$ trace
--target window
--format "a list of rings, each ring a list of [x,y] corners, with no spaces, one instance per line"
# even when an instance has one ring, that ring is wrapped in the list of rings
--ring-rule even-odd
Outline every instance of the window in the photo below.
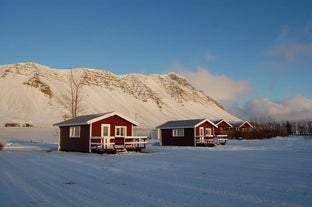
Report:
[[[101,127],[102,125],[101,132],[101,136],[104,137],[110,136],[110,125],[108,124],[102,124]]]
[[[211,128],[206,128],[206,136],[211,135],[212,135]]]
[[[126,126],[116,126],[115,129],[115,136],[126,136]]]
[[[184,135],[184,129],[172,129],[172,136],[175,137],[183,137]]]
[[[80,136],[80,126],[73,126],[75,127],[70,127],[70,133],[69,137],[74,138],[79,138]]]

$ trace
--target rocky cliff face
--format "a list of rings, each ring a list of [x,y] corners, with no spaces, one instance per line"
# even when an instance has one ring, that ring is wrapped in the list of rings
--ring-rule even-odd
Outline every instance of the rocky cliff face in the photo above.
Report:
[[[175,73],[171,73],[162,75],[153,75],[147,76],[139,74],[116,75],[108,71],[83,68],[72,69],[75,79],[82,83],[82,92],[81,96],[82,108],[79,114],[98,113],[108,111],[117,111],[137,120],[145,127],[152,128],[165,121],[173,119],[206,118],[223,118],[227,120],[237,120],[239,119],[226,112],[220,104],[202,91],[189,84],[186,79]],[[68,115],[68,111],[64,98],[69,95],[69,84],[70,70],[62,70],[54,69],[34,63],[19,63],[17,64],[0,66],[0,94],[2,98],[0,102],[0,121],[3,123],[14,119],[27,120],[36,124],[43,124],[48,125],[63,119],[64,115]]]

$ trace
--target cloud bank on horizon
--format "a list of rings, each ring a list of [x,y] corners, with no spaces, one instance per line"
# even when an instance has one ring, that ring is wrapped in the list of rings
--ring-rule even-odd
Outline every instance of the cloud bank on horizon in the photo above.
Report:
[[[204,68],[199,66],[195,72],[184,69],[180,66],[174,66],[174,70],[178,69],[179,73],[187,79],[194,87],[199,88],[204,91],[204,92],[218,101],[224,104],[230,103],[244,97],[246,95],[250,94],[253,90],[249,80],[240,80],[236,81],[224,75],[219,75],[221,76],[211,74],[208,70]]]
[[[253,77],[247,78],[242,76],[239,80],[235,80],[231,77],[226,75],[217,75],[213,74],[214,69],[208,69],[198,65],[196,72],[186,68],[178,64],[173,64],[172,70],[176,71],[185,77],[192,85],[201,89],[210,96],[223,104],[229,112],[243,119],[251,120],[259,118],[270,118],[281,121],[286,120],[312,120],[312,99],[301,94],[299,90],[309,88],[311,82],[307,82],[306,76],[310,76],[312,61],[312,22],[308,22],[304,28],[295,29],[286,27],[281,28],[279,33],[273,45],[264,52],[267,64],[263,66],[254,69]],[[205,54],[206,61],[214,61],[218,59],[211,51]],[[262,95],[263,91],[266,91],[267,97]],[[279,98],[271,99],[275,95],[279,95]],[[260,84],[264,85],[259,89]],[[290,95],[286,94],[291,91]]]
[[[299,94],[299,95],[292,97],[288,97],[283,100],[279,101],[273,101],[269,99],[265,98],[259,99],[254,99],[247,102],[242,106],[232,107],[232,113],[239,114],[243,117],[247,117],[249,120],[262,119],[266,119],[268,118],[279,121],[284,121],[288,120],[295,121],[300,121],[302,120],[307,121],[311,121],[312,113],[312,99],[309,99]]]
[[[254,91],[249,80],[241,80],[237,81],[225,76],[217,76],[210,73],[206,68],[198,67],[197,71],[193,72],[185,70],[180,70],[180,74],[184,76],[192,85],[202,90],[207,94],[218,101],[227,106],[227,110],[240,118],[248,120],[254,120],[260,118],[270,118],[278,121],[293,120],[312,120],[312,100],[300,94],[277,101],[273,101],[267,98],[258,98],[252,99],[239,105],[239,100],[250,96]]]

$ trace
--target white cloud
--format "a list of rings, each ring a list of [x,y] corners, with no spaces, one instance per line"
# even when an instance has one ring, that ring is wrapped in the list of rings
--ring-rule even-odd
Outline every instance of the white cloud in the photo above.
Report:
[[[204,57],[207,61],[211,61],[216,60],[217,57],[213,54],[210,52],[206,52],[204,56]]]
[[[267,52],[267,54],[273,57],[281,57],[280,61],[293,62],[291,61],[298,60],[304,60],[307,56],[309,60],[311,57],[312,59],[312,41],[311,37],[312,31],[312,23],[309,23],[303,28],[294,31],[289,29],[285,27],[281,29],[279,34],[276,40],[276,44],[270,49]]]
[[[268,51],[268,54],[274,56],[281,56],[285,58],[286,60],[291,61],[297,58],[302,55],[312,55],[312,43],[307,44],[297,43],[290,43],[286,44],[280,44],[277,46]]]
[[[208,95],[223,104],[239,100],[239,99],[253,91],[249,81],[243,80],[236,81],[228,77],[224,76],[217,76],[212,74],[206,69],[202,67],[198,67],[196,72],[189,71],[182,67],[178,65],[173,65],[173,69],[179,73],[187,79],[191,85],[204,91]]]
[[[179,73],[187,79],[193,86],[202,90],[208,95],[218,101],[228,106],[226,110],[242,119],[249,120],[253,120],[256,118],[268,118],[270,117],[278,121],[291,120],[312,120],[312,100],[301,95],[286,98],[280,101],[273,101],[267,98],[255,99],[247,102],[242,105],[239,105],[240,100],[254,91],[249,80],[241,80],[237,81],[223,75],[220,76],[211,74],[208,70],[202,67],[198,67],[197,71],[193,72],[186,69],[178,64],[174,64],[170,69]]]
[[[287,98],[279,102],[275,102],[268,99],[255,99],[248,102],[244,105],[239,107],[237,106],[230,109],[230,112],[245,119],[250,120],[257,118],[266,118],[270,117],[276,120],[312,120],[312,99],[307,98],[301,95],[296,96]]]

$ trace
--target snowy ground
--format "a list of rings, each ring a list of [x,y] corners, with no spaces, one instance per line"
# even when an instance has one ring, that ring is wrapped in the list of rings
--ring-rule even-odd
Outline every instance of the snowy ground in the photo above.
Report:
[[[0,152],[0,206],[84,206],[212,206],[279,206],[283,207],[294,206],[312,206],[312,139],[301,137],[278,138],[260,141],[231,141],[225,146],[218,146],[213,148],[175,147],[161,147],[151,143],[145,153],[128,153],[120,155],[113,155],[86,153],[62,152],[57,151],[56,138],[57,134],[53,128],[10,129],[0,128],[0,142],[5,144],[4,150]]]

